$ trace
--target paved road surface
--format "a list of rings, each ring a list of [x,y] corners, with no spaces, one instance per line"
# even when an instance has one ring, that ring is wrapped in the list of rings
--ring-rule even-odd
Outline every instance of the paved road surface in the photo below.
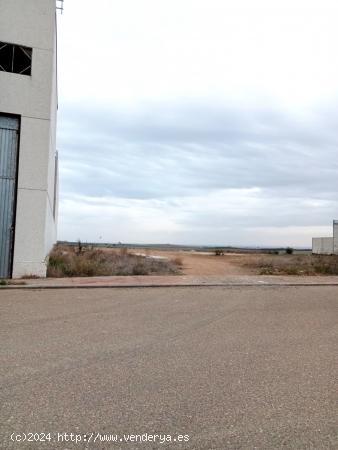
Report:
[[[338,449],[338,287],[265,287],[243,287],[127,289],[25,290],[0,291],[1,337],[0,355],[1,405],[0,444],[3,449],[119,449],[187,448],[192,449]],[[123,435],[140,434],[143,440],[152,439],[150,435],[161,434],[155,442],[135,443],[136,437],[130,437],[128,442],[88,443],[97,433],[125,439]],[[51,442],[12,443],[10,436],[21,439],[24,433],[41,433],[27,437],[34,439],[51,438]],[[181,443],[162,443],[165,434],[172,439],[190,439]],[[76,435],[82,441],[77,444],[68,440]]]

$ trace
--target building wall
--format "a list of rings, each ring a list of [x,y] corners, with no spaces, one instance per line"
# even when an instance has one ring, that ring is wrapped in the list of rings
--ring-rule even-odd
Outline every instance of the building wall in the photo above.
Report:
[[[333,238],[327,237],[323,237],[319,238],[313,238],[312,243],[312,253],[315,254],[321,254],[332,255],[333,253]]]
[[[338,220],[334,220],[333,225],[333,230],[334,250],[334,254],[337,254],[338,256]]]
[[[33,48],[32,65],[32,76],[27,76],[4,72],[0,72],[0,112],[19,115],[21,120],[15,234],[14,249],[13,277],[34,274],[40,276],[46,276],[46,258],[56,239],[56,214],[54,218],[54,180],[55,168],[57,88],[56,69],[56,33],[55,0],[0,0],[0,41],[21,45]]]

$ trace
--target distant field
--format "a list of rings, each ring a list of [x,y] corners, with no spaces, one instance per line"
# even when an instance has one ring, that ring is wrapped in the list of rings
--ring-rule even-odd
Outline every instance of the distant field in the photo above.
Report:
[[[118,249],[122,248],[145,249],[164,251],[181,251],[210,252],[214,253],[215,249],[221,249],[224,253],[267,254],[284,254],[286,251],[286,247],[243,247],[221,246],[216,245],[214,246],[203,246],[185,245],[163,244],[146,244],[124,243],[98,243],[82,242],[81,245],[85,247],[106,248]],[[295,254],[306,254],[311,253],[311,248],[293,248]],[[58,241],[59,246],[60,245],[78,246],[78,242]]]

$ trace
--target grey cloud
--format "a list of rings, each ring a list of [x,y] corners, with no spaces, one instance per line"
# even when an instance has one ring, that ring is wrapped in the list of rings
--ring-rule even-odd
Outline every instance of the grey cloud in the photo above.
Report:
[[[189,102],[180,102],[174,103],[170,102],[158,104],[141,104],[134,108],[108,108],[95,105],[86,111],[80,106],[66,107],[63,116],[66,123],[71,127],[76,126],[79,131],[83,131],[88,136],[95,136],[99,139],[107,135],[118,140],[140,143],[140,142],[175,145],[184,143],[189,144],[214,144],[225,143],[229,145],[240,142],[261,142],[260,138],[264,137],[264,143],[279,143],[285,145],[291,142],[312,147],[322,144],[330,145],[333,140],[336,144],[338,140],[335,130],[338,109],[323,108],[317,111],[316,117],[307,117],[282,112],[280,107],[242,108],[207,103]]]
[[[88,196],[114,196],[124,198],[170,198],[178,196],[197,195],[201,193],[221,189],[261,187],[273,197],[290,196],[298,197],[331,198],[338,189],[338,159],[336,155],[338,140],[335,127],[336,109],[327,107],[308,116],[294,116],[273,108],[241,109],[208,104],[183,102],[176,104],[170,103],[141,105],[130,110],[115,108],[105,109],[97,105],[86,111],[76,105],[67,105],[62,109],[59,139],[61,150],[62,179],[63,193],[81,193]]]

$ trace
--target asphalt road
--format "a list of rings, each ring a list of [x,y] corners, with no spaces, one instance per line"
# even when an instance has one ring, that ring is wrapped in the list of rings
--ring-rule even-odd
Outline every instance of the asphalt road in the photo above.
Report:
[[[5,449],[112,449],[156,449],[160,448],[219,449],[338,449],[338,287],[264,287],[213,288],[91,289],[23,291],[0,291],[1,335],[0,357],[1,405],[0,446]],[[100,442],[108,437],[118,442]],[[12,442],[25,438],[31,442]]]

